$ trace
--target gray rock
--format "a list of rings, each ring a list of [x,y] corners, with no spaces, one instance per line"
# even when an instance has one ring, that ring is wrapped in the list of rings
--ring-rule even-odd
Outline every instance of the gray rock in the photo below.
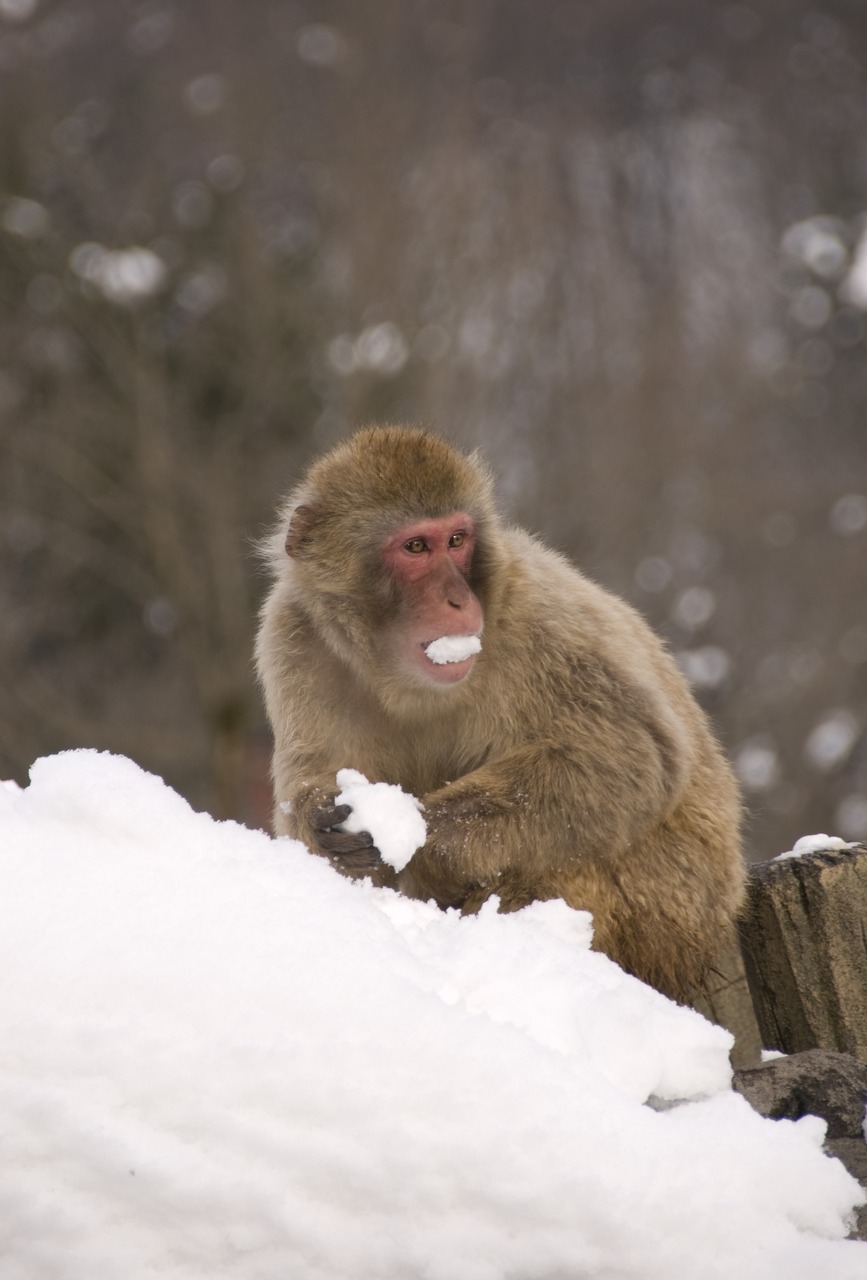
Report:
[[[806,1114],[820,1115],[829,1124],[824,1150],[839,1159],[867,1192],[867,1148],[863,1128],[867,1095],[867,1064],[850,1055],[817,1049],[812,1049],[773,1060],[758,1066],[735,1071],[733,1085],[760,1114],[775,1119],[796,1119]],[[863,1206],[858,1213],[850,1238],[867,1240],[867,1206]]]
[[[736,1070],[733,1085],[761,1115],[776,1119],[785,1118],[796,1119],[806,1114],[818,1115],[828,1121],[828,1139],[848,1138],[864,1140],[863,1126],[867,1101],[867,1064],[848,1054],[816,1049],[811,1049],[785,1057],[773,1059],[758,1066]]]

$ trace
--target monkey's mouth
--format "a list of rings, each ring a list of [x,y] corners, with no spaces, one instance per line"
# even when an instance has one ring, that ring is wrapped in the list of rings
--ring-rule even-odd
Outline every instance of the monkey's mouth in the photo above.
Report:
[[[427,657],[434,665],[458,664],[467,662],[482,650],[481,640],[478,635],[453,635],[440,637],[422,646]]]

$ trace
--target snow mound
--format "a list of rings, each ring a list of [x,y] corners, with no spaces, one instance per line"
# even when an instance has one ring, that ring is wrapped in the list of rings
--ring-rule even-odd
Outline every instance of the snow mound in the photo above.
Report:
[[[341,877],[300,845],[197,814],[163,783],[122,758],[82,750],[39,760],[26,790],[0,789],[0,897],[3,901],[0,1086],[4,1123],[0,1178],[2,1280],[395,1280],[556,1280],[855,1280],[867,1274],[867,1246],[842,1239],[860,1190],[842,1167],[821,1152],[822,1121],[766,1121],[729,1089],[728,1034],[643,986],[590,948],[590,918],[553,901],[501,916],[492,903],[472,919]],[[662,1112],[643,1104],[653,1097],[691,1100]]]
[[[369,832],[384,861],[398,871],[403,869],[416,851],[426,841],[426,828],[420,802],[396,785],[384,783],[372,783],[361,773],[352,769],[342,769],[336,775],[337,786],[341,788],[335,803],[352,805],[352,813],[341,825],[341,829],[348,832]]]

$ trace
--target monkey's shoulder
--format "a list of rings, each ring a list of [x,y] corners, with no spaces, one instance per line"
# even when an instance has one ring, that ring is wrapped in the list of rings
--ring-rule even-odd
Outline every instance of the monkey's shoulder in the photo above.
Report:
[[[644,618],[630,604],[590,579],[565,557],[522,530],[509,531],[511,553],[502,600],[484,641],[493,680],[499,670],[507,673],[513,690],[509,705],[519,701],[530,719],[569,716],[579,703],[609,708],[614,716],[630,705],[654,721],[681,728],[671,731],[684,740],[702,732],[703,717],[682,674],[669,651]]]
[[[668,668],[670,664],[665,646],[639,612],[625,600],[592,580],[565,556],[521,529],[509,530],[511,555],[498,625],[508,631],[537,639],[543,653],[558,652],[608,654],[613,662],[620,658],[629,666],[639,651]]]

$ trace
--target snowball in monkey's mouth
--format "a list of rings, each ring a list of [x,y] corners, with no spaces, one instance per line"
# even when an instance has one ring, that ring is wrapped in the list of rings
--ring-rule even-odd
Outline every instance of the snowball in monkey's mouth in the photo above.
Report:
[[[480,652],[482,647],[480,638],[476,635],[458,635],[454,636],[443,636],[428,643],[424,648],[426,654],[430,661],[438,665],[463,662]]]

